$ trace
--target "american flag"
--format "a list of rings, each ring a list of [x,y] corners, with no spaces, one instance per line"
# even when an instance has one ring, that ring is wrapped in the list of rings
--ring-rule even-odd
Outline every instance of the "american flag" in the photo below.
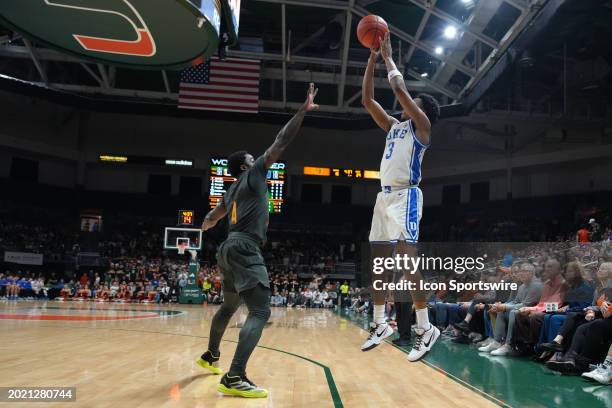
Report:
[[[234,58],[227,58],[221,61],[218,57],[213,57],[205,63],[184,70],[181,72],[178,108],[191,109],[224,111],[258,113],[260,65],[260,61]]]

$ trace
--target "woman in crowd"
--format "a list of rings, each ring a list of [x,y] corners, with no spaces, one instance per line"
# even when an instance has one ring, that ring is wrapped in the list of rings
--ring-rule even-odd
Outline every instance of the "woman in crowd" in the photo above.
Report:
[[[563,352],[571,345],[574,334],[579,327],[591,321],[595,318],[601,317],[597,303],[601,298],[612,299],[612,262],[603,262],[598,270],[595,282],[594,298],[591,306],[578,311],[571,312],[564,321],[558,333],[551,342],[540,344],[540,349],[544,351]]]
[[[535,359],[537,362],[544,362],[551,358],[555,351],[548,349],[540,350],[542,344],[550,344],[551,341],[556,338],[564,322],[569,315],[573,318],[584,316],[584,309],[592,304],[594,289],[589,282],[584,279],[585,275],[584,269],[580,263],[575,260],[567,264],[565,271],[565,277],[568,288],[565,294],[565,305],[555,313],[548,313],[544,315],[543,326],[540,335],[539,344],[535,349],[540,351]]]
[[[584,322],[580,324],[580,319],[575,319],[573,324],[578,324],[566,353],[559,359],[548,361],[547,368],[566,374],[580,374],[589,370],[589,365],[602,363],[606,357],[612,340],[612,296],[610,284],[612,277],[612,262],[603,262],[600,267],[597,274],[598,281],[601,286],[597,288],[596,299],[593,306],[585,310]],[[546,345],[558,352],[562,342],[566,342],[569,336],[563,330],[565,326],[565,322],[560,333],[551,344]],[[567,321],[571,321],[568,317]]]
[[[124,281],[123,280],[120,286],[119,284],[119,288],[117,294],[117,298],[124,301],[128,301],[130,300],[132,295],[132,291],[130,290],[130,286]]]
[[[19,296],[20,290],[21,292],[21,287],[18,283],[20,279],[18,276],[9,276],[8,279],[8,283],[6,287],[8,299],[11,300],[16,300]]]

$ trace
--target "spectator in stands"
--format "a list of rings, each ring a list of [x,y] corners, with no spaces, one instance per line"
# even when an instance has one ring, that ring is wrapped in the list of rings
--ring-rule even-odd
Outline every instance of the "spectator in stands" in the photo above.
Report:
[[[563,352],[567,350],[573,342],[573,338],[580,327],[594,320],[602,317],[601,310],[598,304],[607,299],[612,299],[612,262],[605,262],[601,264],[597,273],[597,279],[592,306],[580,311],[569,313],[567,317],[564,321],[556,337],[549,343],[544,343],[539,346],[542,351]]]
[[[490,313],[490,310],[497,304],[507,303],[516,293],[513,291],[508,289],[496,290],[494,302],[485,305],[483,312],[483,332],[487,339],[483,342],[479,343],[480,348],[486,346],[494,340],[494,327],[492,317],[496,317],[496,313]],[[520,279],[520,264],[516,263],[510,267],[502,267],[498,268],[497,281],[501,282],[502,280],[509,283],[522,283]]]
[[[519,309],[525,306],[532,306],[536,304],[541,297],[542,289],[542,283],[535,275],[535,266],[530,263],[523,263],[520,267],[519,274],[519,278],[522,283],[516,292],[515,296],[511,297],[510,301],[506,303],[496,303],[491,307],[490,312],[496,315],[496,320],[494,332],[494,341],[487,345],[479,348],[479,351],[485,352],[489,352],[493,355],[500,356],[505,356],[511,352],[512,337],[517,314]]]
[[[111,292],[109,288],[105,285],[102,285],[97,292],[96,297],[100,300],[109,301],[111,298]]]
[[[325,290],[322,292],[323,302],[323,307],[328,308],[333,308],[335,303],[336,296],[336,292],[334,291],[329,291]],[[334,296],[331,295],[333,294]]]
[[[339,303],[344,302],[344,305],[348,303],[349,292],[350,288],[348,284],[348,281],[345,280],[343,284],[339,287],[340,293],[338,299],[339,299]],[[340,307],[344,306],[339,304],[338,306]]]
[[[18,299],[20,291],[21,291],[21,287],[18,283],[20,279],[18,276],[10,275],[12,276],[8,276],[7,281],[6,289],[8,298],[10,300],[14,300]]]
[[[79,282],[82,287],[85,287],[89,285],[89,278],[87,274],[88,273],[83,272],[83,273],[79,279]]]
[[[203,282],[202,287],[203,293],[205,297],[206,301],[208,301],[209,296],[212,289],[213,285],[209,277],[206,277]]]
[[[602,237],[602,233],[600,225],[596,222],[595,218],[591,218],[588,225],[590,242],[597,242],[601,241]]]
[[[542,294],[537,305],[533,306],[524,306],[519,309],[516,318],[516,329],[517,333],[514,340],[516,344],[524,354],[532,351],[539,338],[547,305],[550,305],[557,309],[561,307],[564,302],[566,292],[568,288],[562,274],[561,264],[558,259],[551,258],[546,261],[544,265],[543,278],[546,280],[543,286]]]
[[[144,295],[144,300],[149,301],[147,302],[152,302],[156,299],[157,291],[153,285],[151,281],[146,281],[144,287],[145,294]]]
[[[158,293],[158,303],[169,303],[169,299],[170,289],[166,282],[162,281],[160,284],[160,287]]]
[[[270,302],[271,306],[283,306],[283,301],[282,297],[278,292],[274,292],[274,293],[271,297]]]
[[[9,282],[8,275],[8,270],[6,274],[4,274],[0,273],[0,298],[3,299],[6,297],[7,293],[7,289],[6,289]]]
[[[589,371],[589,366],[598,364],[603,362],[606,357],[612,341],[612,298],[602,297],[597,302],[598,309],[601,314],[602,318],[593,320],[580,326],[576,331],[569,349],[561,358],[547,362],[547,367],[555,371],[558,371],[564,374],[580,374]]]
[[[119,284],[119,288],[117,294],[117,298],[124,301],[129,301],[132,297],[132,290],[130,285],[129,285],[124,281],[123,280],[120,286]]]
[[[590,235],[586,225],[582,225],[580,229],[577,231],[576,236],[576,242],[580,243],[581,244],[585,244],[590,242],[589,235]]]
[[[91,291],[87,285],[83,285],[82,283],[77,283],[76,289],[76,293],[75,297],[83,299],[86,299],[91,297]],[[84,281],[81,277],[80,282]],[[88,278],[86,281],[89,282]]]
[[[554,313],[548,313],[544,315],[543,327],[540,333],[538,349],[540,353],[536,361],[543,362],[551,358],[554,351],[546,350],[542,350],[541,345],[549,343],[556,337],[563,323],[570,313],[580,313],[584,314],[583,310],[590,305],[593,298],[594,289],[592,285],[584,279],[584,269],[579,262],[573,261],[566,265],[565,278],[568,285],[568,289],[565,295],[565,302],[564,306]]]
[[[47,291],[45,287],[43,278],[39,276],[39,278],[33,281],[32,282],[32,291],[34,292],[34,296],[39,299],[42,298],[46,298],[47,296]]]
[[[469,326],[474,316],[477,315],[482,318],[482,314],[484,310],[484,306],[495,302],[496,298],[496,290],[485,291],[476,293],[467,310],[467,313],[464,319],[460,322],[453,324],[453,327],[465,335],[472,335],[472,340],[477,343],[483,339],[483,335],[477,332],[480,330]],[[495,276],[482,276],[481,280],[489,282],[494,282],[498,280]]]
[[[358,295],[354,302],[353,303],[350,308],[350,310],[354,310],[357,313],[367,313],[369,309],[370,303],[370,302],[369,298],[365,295]]]
[[[317,289],[316,288],[312,295],[312,297],[313,307],[318,308],[322,307],[323,300],[322,293]]]
[[[61,290],[60,292],[60,296],[64,301],[69,299],[72,295],[72,289],[69,284],[65,284]]]
[[[20,288],[19,294],[23,297],[26,298],[31,298],[33,294],[32,287],[32,279],[25,276],[23,277],[17,281],[17,284]],[[29,275],[28,271],[26,274]]]
[[[453,334],[453,324],[461,322],[466,314],[469,307],[472,302],[474,293],[473,291],[465,291],[460,293],[452,292],[436,293],[437,296],[442,293],[442,298],[440,302],[431,302],[435,311],[435,325],[443,328],[445,334]]]
[[[145,295],[145,290],[144,283],[140,281],[139,281],[137,282],[136,282],[134,291],[132,293],[132,300],[137,302],[138,303],[139,303],[144,299]]]
[[[110,298],[113,299],[117,298],[118,296],[121,297],[119,294],[120,288],[120,286],[117,280],[113,280],[110,286]],[[122,282],[123,285],[125,285],[125,282]]]

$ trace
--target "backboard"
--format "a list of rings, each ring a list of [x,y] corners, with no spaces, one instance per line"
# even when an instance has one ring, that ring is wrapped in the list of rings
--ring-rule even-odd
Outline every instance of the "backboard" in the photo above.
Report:
[[[164,227],[164,249],[169,250],[178,250],[179,244],[184,243],[188,244],[187,250],[201,250],[202,246],[202,229],[174,227]]]

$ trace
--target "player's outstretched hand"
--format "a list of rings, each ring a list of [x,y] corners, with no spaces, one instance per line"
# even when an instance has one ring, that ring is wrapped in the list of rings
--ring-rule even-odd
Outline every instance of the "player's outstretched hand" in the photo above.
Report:
[[[318,92],[318,88],[315,88],[315,87],[314,83],[310,83],[308,92],[307,94],[307,98],[304,104],[304,108],[307,112],[315,110],[319,108],[319,105],[314,103],[314,100]]]
[[[214,222],[211,220],[205,217],[201,228],[204,231],[206,231],[212,228],[216,225],[216,222]]]
[[[384,60],[391,58],[392,58],[392,50],[390,38],[390,32],[387,32],[384,36],[380,43],[380,52]]]

